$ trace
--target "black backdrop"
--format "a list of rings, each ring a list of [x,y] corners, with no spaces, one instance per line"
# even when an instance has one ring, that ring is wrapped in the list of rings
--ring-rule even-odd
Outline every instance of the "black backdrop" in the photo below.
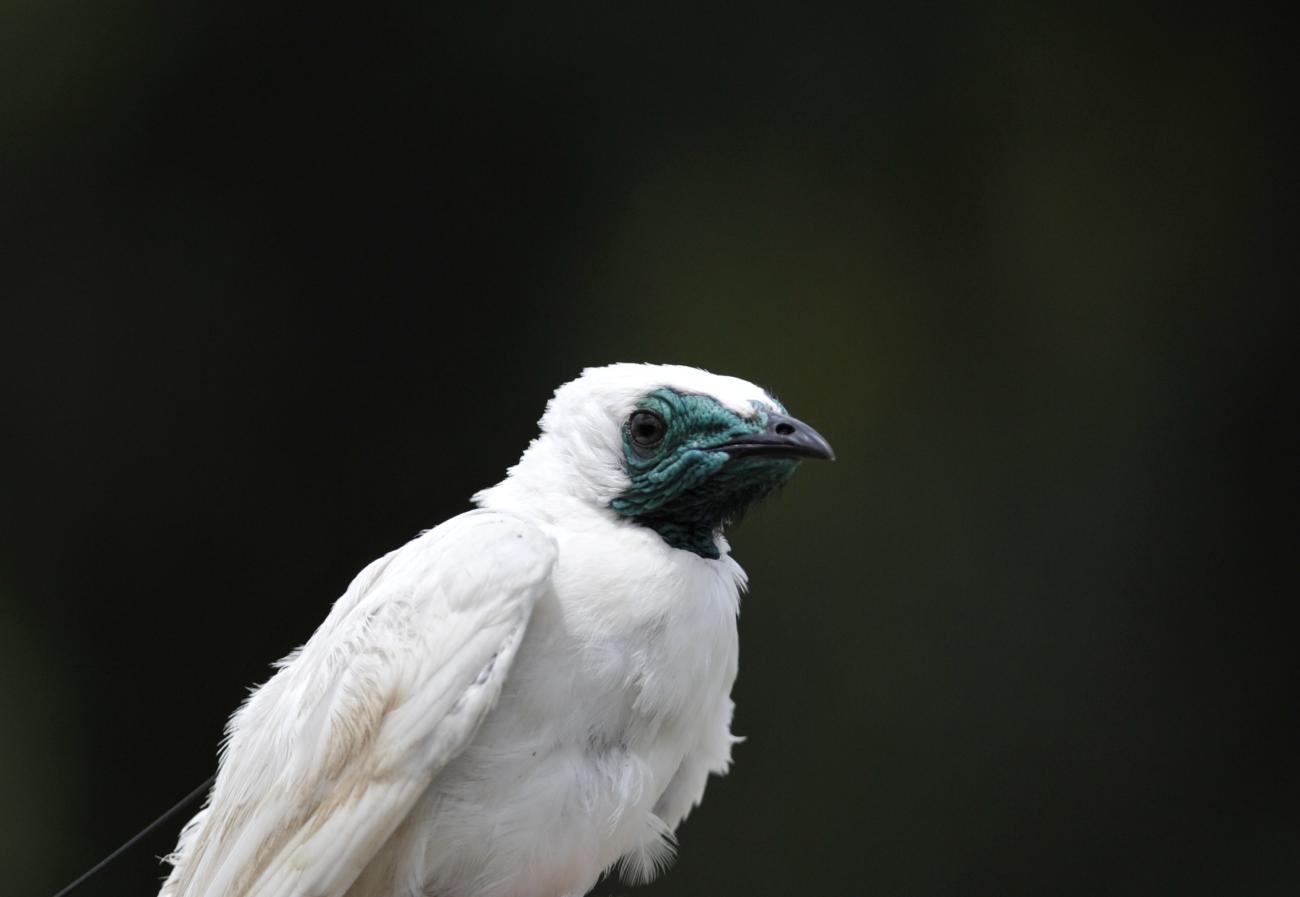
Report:
[[[0,33],[0,348],[4,473],[0,510],[1,842],[6,893],[49,894],[210,773],[223,720],[274,660],[305,639],[362,564],[456,511],[519,455],[551,390],[586,365],[633,359],[691,363],[764,382],[836,444],[838,462],[810,468],[732,538],[753,583],[743,614],[736,764],[683,829],[677,867],[643,894],[1280,894],[1300,886],[1294,556],[1293,253],[1284,43],[1269,23],[1227,10],[983,3],[830,11],[770,5],[557,12],[377,4],[340,12],[318,4],[8,3]],[[87,888],[86,894],[151,894],[178,826],[169,826]]]

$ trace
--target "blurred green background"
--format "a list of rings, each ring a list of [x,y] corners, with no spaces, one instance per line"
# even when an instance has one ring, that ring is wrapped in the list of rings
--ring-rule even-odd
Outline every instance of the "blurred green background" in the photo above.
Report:
[[[836,464],[812,466],[732,536],[753,584],[742,613],[736,763],[682,830],[678,864],[644,895],[1269,895],[1300,892],[1295,547],[1294,263],[1291,49],[1285,33],[1251,12],[1180,6],[974,3],[822,8],[768,4],[559,10],[371,5],[9,2],[0,6],[0,370],[4,484],[0,510],[0,855],[6,894],[51,894],[209,774],[224,719],[275,660],[307,637],[361,565],[465,506],[519,456],[552,389],[589,365],[630,359],[690,363],[764,383],[836,445]],[[85,888],[85,895],[152,894],[180,823],[171,824]]]

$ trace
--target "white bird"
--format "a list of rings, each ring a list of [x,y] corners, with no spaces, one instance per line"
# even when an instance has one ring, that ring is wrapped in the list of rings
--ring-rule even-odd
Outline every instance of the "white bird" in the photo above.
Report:
[[[675,829],[703,796],[707,776],[727,770],[733,741],[731,688],[738,668],[736,614],[746,575],[730,555],[722,526],[786,481],[802,458],[832,458],[829,444],[757,385],[688,367],[620,364],[591,369],[557,390],[540,422],[541,430],[505,479],[473,496],[479,508],[452,518],[364,568],[306,644],[278,663],[274,676],[254,692],[229,721],[218,774],[205,806],[183,827],[160,897],[581,897],[613,865],[633,882],[651,879],[673,855]]]

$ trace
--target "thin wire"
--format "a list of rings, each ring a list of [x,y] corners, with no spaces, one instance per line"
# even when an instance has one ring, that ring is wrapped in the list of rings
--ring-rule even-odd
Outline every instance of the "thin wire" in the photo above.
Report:
[[[54,897],[64,897],[105,867],[173,816],[179,811],[207,791],[217,778],[214,774],[138,833],[74,881],[55,894]]]

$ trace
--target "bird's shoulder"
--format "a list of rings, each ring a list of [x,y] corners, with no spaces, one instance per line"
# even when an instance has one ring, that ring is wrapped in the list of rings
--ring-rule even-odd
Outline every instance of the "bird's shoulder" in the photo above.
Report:
[[[550,574],[556,561],[557,549],[555,540],[526,517],[506,511],[477,509],[460,514],[421,534],[382,560],[383,566],[371,582],[364,583],[368,591],[390,592],[424,588],[446,597],[456,604],[488,596],[476,594],[474,587],[490,586],[499,592],[510,592],[545,580]]]

